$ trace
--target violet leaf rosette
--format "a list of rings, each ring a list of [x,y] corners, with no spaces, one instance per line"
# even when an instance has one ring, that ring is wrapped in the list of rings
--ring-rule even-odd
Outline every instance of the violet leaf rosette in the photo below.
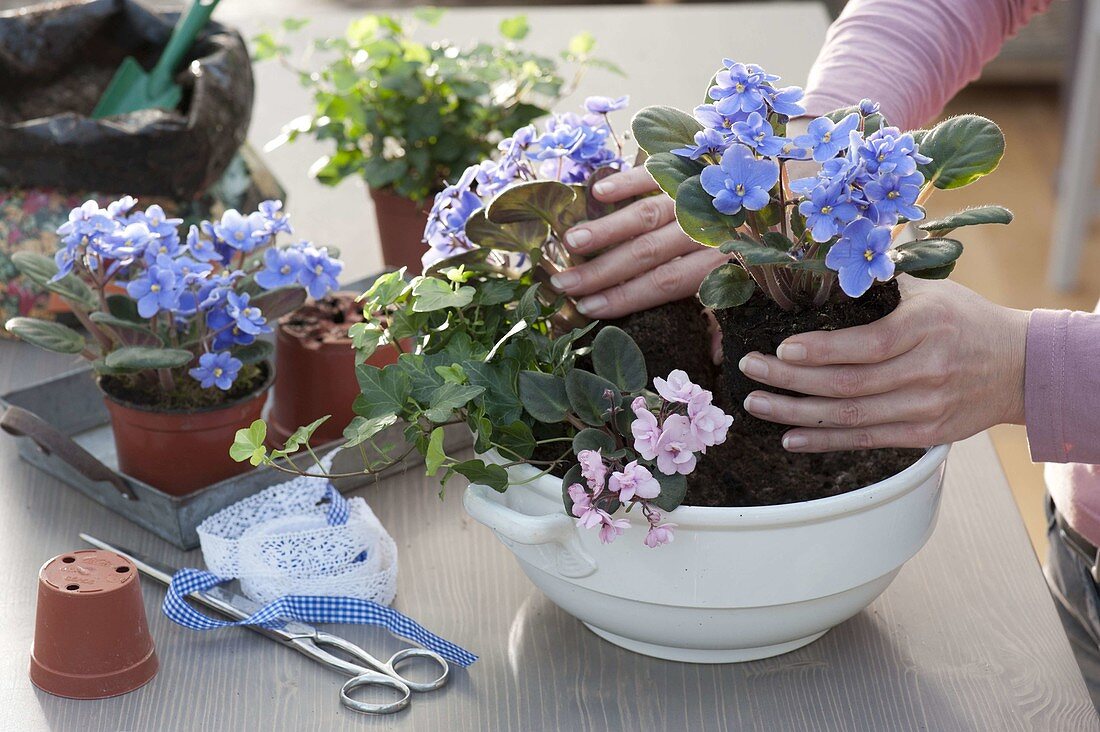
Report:
[[[103,208],[93,199],[74,209],[58,231],[61,247],[53,258],[28,251],[14,254],[13,263],[24,276],[63,299],[85,332],[58,323],[22,317],[7,320],[6,328],[21,339],[45,349],[85,357],[97,372],[131,393],[142,393],[146,402],[168,409],[194,409],[228,402],[262,378],[261,363],[271,355],[272,345],[260,337],[272,330],[271,322],[301,306],[307,296],[322,297],[335,287],[343,266],[329,249],[306,242],[278,244],[279,235],[293,233],[280,201],[264,201],[254,213],[226,210],[220,219],[191,225],[181,236],[182,219],[168,217],[159,205],[139,209],[135,198],[126,196]]]
[[[947,236],[964,225],[1009,223],[1013,215],[1001,206],[974,207],[933,222],[925,221],[924,204],[933,191],[964,187],[995,170],[1004,152],[1004,137],[993,121],[974,115],[953,116],[930,129],[905,132],[889,124],[871,100],[810,120],[803,135],[787,135],[790,119],[803,115],[801,88],[778,86],[779,78],[758,66],[725,59],[707,91],[707,100],[690,114],[668,107],[649,107],[636,114],[631,126],[640,147],[649,155],[645,165],[659,186],[676,201],[677,222],[693,240],[729,254],[732,261],[715,269],[702,284],[699,296],[708,307],[725,308],[743,305],[758,289],[783,309],[816,308],[843,298],[859,298],[877,282],[887,282],[901,272],[924,278],[947,278],[963,250],[961,242]],[[905,234],[915,224],[921,239]]]

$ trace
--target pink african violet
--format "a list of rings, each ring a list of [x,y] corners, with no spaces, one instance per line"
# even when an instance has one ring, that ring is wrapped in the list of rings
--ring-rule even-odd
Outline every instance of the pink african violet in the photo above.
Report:
[[[705,447],[721,444],[725,441],[729,427],[733,424],[733,418],[725,413],[719,408],[710,404],[693,409],[692,402],[689,406],[688,414],[692,432],[696,439]]]
[[[666,417],[657,446],[657,468],[666,475],[682,474],[687,475],[694,470],[697,460],[695,452],[702,450],[704,446],[693,433],[689,419],[685,415],[674,414]]]
[[[636,418],[631,425],[631,432],[635,439],[634,448],[643,459],[652,460],[657,457],[657,443],[660,437],[661,433],[656,416],[650,412],[643,397],[639,396],[634,399],[631,406]]]
[[[616,538],[622,534],[625,529],[630,527],[630,522],[626,519],[613,519],[605,514],[606,520],[600,530],[599,535],[600,541],[605,544],[609,544]]]
[[[577,522],[578,527],[591,529],[611,521],[610,515],[604,511],[594,507],[590,507],[582,512]]]
[[[655,548],[664,544],[671,543],[674,538],[674,534],[673,529],[678,525],[673,523],[665,523],[659,525],[651,526],[644,540],[644,544],[650,548]]]
[[[657,377],[653,379],[653,384],[659,395],[667,401],[679,403],[688,403],[694,398],[705,392],[702,388],[690,381],[688,375],[682,370],[676,369],[669,374],[667,380]]]
[[[580,518],[591,508],[591,500],[585,488],[578,483],[575,483],[568,487],[568,493],[573,503],[572,511],[574,516]]]
[[[604,486],[607,470],[601,454],[600,450],[583,450],[576,455],[581,467],[582,475],[595,495],[598,495]]]
[[[654,499],[659,495],[661,488],[660,484],[645,467],[639,465],[637,461],[631,461],[619,472],[612,473],[608,484],[609,489],[618,494],[619,500],[624,503],[628,502],[636,496],[642,499]]]

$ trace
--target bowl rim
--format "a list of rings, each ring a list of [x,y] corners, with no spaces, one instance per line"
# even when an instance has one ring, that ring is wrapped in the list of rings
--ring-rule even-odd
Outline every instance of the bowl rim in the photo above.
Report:
[[[681,506],[666,515],[669,520],[681,527],[718,528],[770,526],[797,523],[808,523],[864,511],[889,502],[919,487],[935,473],[945,461],[952,446],[949,442],[931,447],[915,462],[903,470],[876,483],[838,495],[806,501],[775,505],[744,507],[719,507]],[[529,465],[507,467],[510,474],[522,480],[530,480],[527,485],[541,493],[550,492],[556,496],[560,492],[561,480],[552,476],[543,476],[530,481],[540,471]],[[487,460],[501,464],[506,462],[494,450],[482,455]],[[524,486],[510,486],[509,490],[515,490]]]

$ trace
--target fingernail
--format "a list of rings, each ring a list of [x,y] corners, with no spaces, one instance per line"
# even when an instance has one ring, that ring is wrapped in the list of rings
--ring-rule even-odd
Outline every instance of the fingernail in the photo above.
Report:
[[[804,436],[796,434],[788,434],[783,436],[782,443],[785,450],[796,450],[804,448],[808,445],[808,439]]]
[[[783,343],[777,349],[776,354],[779,359],[790,362],[799,361],[803,361],[806,357],[806,349],[804,345],[796,343],[787,344]]]
[[[596,311],[603,309],[607,304],[607,299],[602,295],[595,295],[585,298],[577,302],[577,308],[583,315],[590,315]]]
[[[592,235],[590,231],[586,229],[577,229],[567,232],[565,237],[566,243],[570,248],[577,249],[582,248],[591,241]]]
[[[551,276],[551,283],[554,288],[560,292],[567,290],[579,284],[580,280],[580,275],[574,271],[570,270],[565,270]]]
[[[770,400],[765,397],[757,395],[749,395],[745,400],[744,405],[745,409],[751,413],[758,415],[770,415],[772,411],[772,406]]]
[[[746,375],[755,378],[763,378],[767,377],[768,371],[768,365],[761,357],[749,354],[743,357],[738,364],[739,369]]]
[[[593,188],[594,193],[598,195],[605,195],[613,192],[615,188],[615,184],[607,181],[602,181],[595,184]]]

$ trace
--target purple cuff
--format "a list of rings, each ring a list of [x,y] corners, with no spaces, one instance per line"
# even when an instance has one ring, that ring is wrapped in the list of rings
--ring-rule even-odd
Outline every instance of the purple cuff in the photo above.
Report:
[[[1034,310],[1030,317],[1027,335],[1025,375],[1025,419],[1032,460],[1037,462],[1100,464],[1100,314],[1066,311]]]

